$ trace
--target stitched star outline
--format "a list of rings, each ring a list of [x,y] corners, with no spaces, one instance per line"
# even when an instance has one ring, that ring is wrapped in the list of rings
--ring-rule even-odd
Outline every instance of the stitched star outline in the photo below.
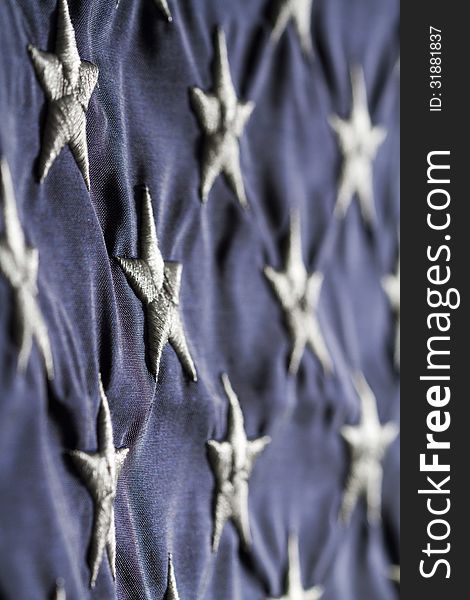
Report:
[[[230,73],[225,35],[220,28],[216,31],[215,44],[214,81],[213,92],[205,92],[196,86],[190,89],[192,104],[204,134],[202,154],[200,196],[203,203],[207,202],[209,194],[216,178],[223,172],[230,187],[235,194],[242,207],[247,208],[248,204],[241,171],[239,140],[255,105],[253,101],[243,102],[238,100],[233,84]]]
[[[180,314],[179,298],[181,283],[182,265],[176,262],[163,260],[158,245],[151,198],[149,190],[146,186],[143,191],[143,199],[141,225],[140,258],[117,257],[118,262],[128,281],[135,293],[141,300],[146,310],[146,324],[148,336],[148,356],[150,369],[157,380],[163,349],[168,342],[174,349],[184,369],[193,381],[197,381],[196,369],[188,347]]]
[[[99,71],[97,66],[87,61],[81,60],[76,43],[75,34],[66,0],[58,0],[58,15],[55,53],[44,52],[29,44],[28,48],[35,71],[48,101],[48,108],[39,162],[39,172],[40,182],[44,180],[55,160],[65,145],[69,146],[85,182],[87,189],[90,189],[88,150],[86,134],[86,115],[91,96],[96,85]]]
[[[74,450],[69,453],[77,471],[91,494],[94,504],[94,519],[92,535],[89,549],[88,562],[91,571],[90,588],[94,588],[105,549],[113,578],[114,580],[116,576],[115,562],[116,548],[114,513],[114,502],[117,490],[117,484],[123,465],[128,453],[128,448],[115,448],[113,441],[113,431],[110,411],[108,402],[100,377],[99,381],[100,405],[98,416],[97,429],[98,450],[94,452],[87,452],[79,450]]]
[[[207,441],[208,456],[216,481],[216,495],[214,509],[214,526],[212,540],[212,549],[214,553],[218,548],[223,529],[228,519],[232,520],[244,546],[248,548],[251,544],[251,535],[249,522],[248,505],[249,480],[255,461],[272,439],[268,436],[264,436],[248,441],[244,426],[244,419],[238,398],[231,385],[227,374],[222,374],[222,382],[229,402],[228,415],[228,428],[226,440],[221,442],[214,440]]]

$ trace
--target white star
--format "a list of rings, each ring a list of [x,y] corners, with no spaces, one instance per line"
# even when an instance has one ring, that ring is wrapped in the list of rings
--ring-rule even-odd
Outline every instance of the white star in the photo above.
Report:
[[[19,371],[24,371],[28,363],[34,339],[43,358],[49,380],[53,378],[53,358],[47,328],[37,299],[38,293],[37,283],[39,256],[37,250],[26,245],[23,231],[18,216],[13,186],[9,169],[5,160],[1,159],[0,163],[1,179],[1,195],[3,199],[3,207],[5,234],[0,240],[0,269],[12,287],[15,293],[17,326],[20,344],[18,363]]]
[[[313,50],[311,36],[311,24],[313,0],[275,0],[274,4],[272,37],[276,44],[284,32],[290,19],[292,19],[299,37],[302,49],[305,55],[313,55]]]
[[[290,234],[286,265],[284,271],[278,271],[269,266],[265,267],[264,272],[274,289],[284,310],[289,331],[294,344],[291,354],[289,365],[289,373],[296,374],[305,348],[308,345],[317,357],[326,373],[331,373],[333,369],[333,364],[322,334],[318,319],[317,310],[324,276],[318,272],[308,275],[302,257],[302,252],[299,215],[295,212],[291,219]]]
[[[228,60],[225,36],[222,30],[218,29],[215,42],[214,87],[214,93],[207,93],[196,87],[190,88],[192,103],[201,126],[205,134],[203,148],[200,195],[203,202],[207,201],[209,193],[217,176],[222,173],[243,207],[248,207],[241,171],[240,162],[239,139],[250,116],[255,106],[254,102],[239,102],[231,78]]]
[[[394,357],[396,367],[399,368],[400,364],[400,258],[398,258],[396,271],[394,274],[390,274],[382,278],[382,286],[389,300],[391,308],[395,314],[396,318],[395,344]]]
[[[114,516],[114,501],[116,496],[117,484],[120,473],[128,452],[128,448],[114,448],[111,416],[107,398],[104,391],[100,376],[99,387],[101,400],[97,428],[98,452],[87,452],[76,450],[70,452],[71,457],[84,482],[88,488],[94,502],[94,520],[92,537],[90,545],[88,561],[91,572],[90,587],[94,588],[105,548],[113,578],[116,576],[115,565],[116,546]]]
[[[86,133],[86,114],[91,96],[98,78],[98,67],[91,63],[80,59],[76,43],[75,35],[66,0],[58,0],[58,28],[55,54],[41,51],[30,45],[28,47],[35,70],[49,103],[41,153],[39,160],[39,174],[41,182],[46,177],[52,165],[64,146],[68,143],[85,181],[86,186],[90,190],[89,166]]]
[[[172,22],[172,18],[167,1],[168,0],[154,0],[154,2],[159,10],[162,12],[168,22]],[[116,7],[117,9],[120,3],[120,0],[116,0]]]
[[[217,550],[224,525],[230,518],[233,522],[245,547],[251,546],[251,537],[248,512],[248,482],[256,459],[272,439],[268,436],[260,437],[254,440],[248,441],[244,427],[244,419],[238,399],[231,386],[228,376],[224,373],[222,380],[229,402],[228,417],[228,429],[226,441],[220,442],[213,440],[207,442],[209,460],[215,475],[216,483],[216,496],[214,512],[214,526],[212,544],[213,551]]]
[[[168,560],[167,585],[165,596],[165,600],[179,600],[179,597],[172,559],[172,555],[169,553]]]
[[[341,510],[341,517],[344,522],[348,522],[361,495],[365,495],[367,503],[367,515],[370,523],[381,519],[381,500],[383,469],[382,461],[388,447],[398,435],[398,427],[395,423],[389,422],[382,426],[379,420],[375,396],[361,373],[356,373],[353,378],[354,385],[361,402],[361,415],[359,424],[354,426],[346,425],[342,427],[341,434],[351,448],[351,465],[344,492]]]
[[[267,600],[319,600],[323,595],[324,589],[320,586],[315,586],[305,591],[302,584],[298,546],[298,540],[296,536],[290,535],[288,543],[288,570],[286,576],[286,594],[278,599],[270,598]]]
[[[116,257],[131,286],[136,294],[141,300],[147,310],[147,323],[150,369],[158,380],[159,367],[164,346],[170,342],[183,366],[193,381],[197,381],[196,370],[188,348],[179,310],[179,297],[181,282],[182,266],[178,263],[170,261],[163,261],[158,245],[152,206],[152,202],[148,188],[144,188],[141,227],[141,258],[137,259]]]
[[[371,226],[375,220],[375,209],[373,195],[373,180],[372,163],[380,146],[386,137],[386,128],[377,126],[372,126],[367,104],[366,89],[363,72],[358,66],[351,72],[352,90],[352,110],[349,120],[344,120],[335,115],[330,118],[330,124],[337,134],[340,147],[343,154],[343,164],[335,212],[340,217],[344,216],[355,194],[357,195],[364,221]]]

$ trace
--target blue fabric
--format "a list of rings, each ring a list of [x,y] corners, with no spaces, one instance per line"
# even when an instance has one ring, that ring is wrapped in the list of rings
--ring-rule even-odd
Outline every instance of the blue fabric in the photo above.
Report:
[[[375,394],[382,422],[399,419],[399,378],[393,365],[394,319],[380,278],[396,269],[399,204],[398,0],[315,0],[312,18],[314,61],[305,60],[292,22],[276,46],[270,42],[269,0],[169,0],[174,22],[168,25],[151,0],[122,0],[116,11],[114,0],[70,0],[70,11],[80,55],[100,67],[99,79],[86,116],[91,183],[90,195],[69,148],[64,148],[41,186],[35,175],[47,104],[27,52],[27,43],[51,52],[55,51],[57,0],[5,0],[0,3],[0,154],[7,159],[12,173],[18,209],[28,243],[39,250],[39,300],[49,331],[57,376],[49,384],[36,344],[25,373],[18,374],[13,291],[0,276],[0,596],[8,600],[40,600],[51,597],[57,577],[64,579],[68,599],[163,599],[167,583],[167,555],[172,552],[180,599],[255,600],[284,594],[288,532],[298,530],[303,586],[324,585],[324,600],[392,600],[398,591],[387,575],[390,565],[399,563],[399,448],[396,440],[384,460],[383,522],[369,527],[364,502],[360,502],[348,527],[338,523],[338,512],[351,458],[339,428],[359,419],[359,403],[350,381],[350,370],[362,370]],[[162,258],[182,262],[181,314],[200,381],[190,383],[172,347],[165,346],[157,385],[146,365],[144,309],[113,257],[139,257],[139,231],[142,183],[150,188]],[[217,178],[205,206],[199,201],[201,131],[189,100],[189,86],[212,89],[213,35],[218,24],[225,30],[232,77],[239,97],[257,102],[241,140],[241,164],[250,210],[244,212],[222,176]],[[219,380],[227,371],[243,409],[248,438],[269,434],[273,441],[256,462],[250,482],[249,508],[253,540],[252,554],[242,553],[233,523],[226,524],[217,555],[210,552],[214,480],[207,458],[206,441],[226,436],[227,401]],[[312,352],[306,350],[297,377],[286,374],[291,345],[281,308],[263,272],[265,265],[283,268],[291,210],[300,210],[304,259],[310,272],[319,268],[325,275],[318,313],[335,366],[335,376],[327,379]],[[115,445],[131,448],[119,482],[116,504],[117,578],[114,584],[106,557],[101,566],[95,590],[90,590],[87,557],[93,522],[93,499],[65,453],[73,449],[95,451],[99,371],[111,406]],[[389,129],[373,167],[377,225],[371,233],[364,225],[355,199],[343,221],[333,218],[342,157],[327,117],[334,113],[348,118],[351,108],[350,65],[363,66],[372,121]]]

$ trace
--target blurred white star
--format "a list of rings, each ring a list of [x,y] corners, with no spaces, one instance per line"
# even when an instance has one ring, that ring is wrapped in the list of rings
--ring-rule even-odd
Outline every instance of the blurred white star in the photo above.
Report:
[[[357,195],[363,219],[369,226],[375,222],[375,210],[373,194],[373,178],[372,163],[380,146],[386,137],[386,128],[372,125],[367,104],[366,89],[363,71],[357,67],[352,70],[351,76],[352,88],[352,110],[349,120],[345,120],[335,115],[331,116],[329,120],[338,137],[339,144],[343,154],[343,163],[335,212],[340,218],[344,216],[355,194]]]
[[[17,328],[20,341],[20,349],[18,359],[18,366],[20,371],[24,371],[28,363],[34,339],[43,358],[49,380],[53,378],[53,359],[47,327],[38,302],[38,290],[37,286],[39,255],[37,249],[27,246],[17,211],[15,196],[9,168],[5,160],[1,159],[0,163],[1,181],[1,194],[3,202],[4,225],[5,231],[4,235],[0,240],[0,269],[12,287],[15,295]]]
[[[333,369],[333,364],[320,327],[317,312],[323,279],[323,275],[318,272],[308,275],[303,261],[301,244],[300,221],[298,213],[293,213],[291,220],[289,244],[287,255],[286,265],[283,271],[278,271],[269,266],[265,267],[264,272],[273,287],[284,310],[288,329],[293,341],[293,345],[289,365],[289,372],[293,374],[297,373],[305,347],[309,346],[318,359],[326,373],[331,373]]]
[[[358,425],[346,425],[342,427],[341,434],[350,447],[351,459],[350,471],[346,482],[340,514],[344,522],[349,521],[359,498],[363,495],[366,497],[368,519],[371,524],[381,519],[381,504],[383,469],[382,461],[387,449],[397,436],[399,431],[398,427],[393,421],[382,425],[379,419],[375,397],[364,377],[361,373],[356,373],[353,377],[353,381],[356,391],[361,403],[361,417]]]

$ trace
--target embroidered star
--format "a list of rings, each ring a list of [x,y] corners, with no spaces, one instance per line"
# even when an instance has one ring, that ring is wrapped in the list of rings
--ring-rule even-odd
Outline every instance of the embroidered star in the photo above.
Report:
[[[39,163],[39,176],[41,182],[45,179],[52,165],[64,146],[68,144],[83,176],[88,190],[90,186],[88,154],[86,134],[86,114],[90,99],[98,79],[98,67],[91,63],[80,59],[76,43],[75,34],[70,17],[67,0],[58,0],[58,29],[55,54],[41,51],[29,44],[28,48],[35,70],[49,103]]]
[[[305,591],[302,584],[298,546],[298,540],[296,536],[290,535],[288,543],[288,570],[286,576],[286,594],[276,600],[318,600],[322,597],[324,589],[320,586],[315,586]],[[275,600],[277,599],[271,598],[267,600]]]
[[[172,559],[172,555],[169,553],[168,560],[167,588],[165,595],[165,600],[179,600],[179,597]]]
[[[365,495],[367,504],[367,515],[370,523],[381,520],[381,493],[383,472],[382,461],[388,447],[398,435],[398,426],[391,422],[382,425],[379,420],[375,396],[361,373],[356,373],[353,378],[354,385],[361,402],[361,415],[359,425],[346,425],[342,427],[341,434],[351,448],[351,465],[345,488],[341,509],[341,517],[344,522],[349,521],[360,496]]]
[[[373,180],[372,163],[380,146],[386,137],[386,128],[372,125],[367,104],[366,89],[363,71],[359,68],[355,68],[351,73],[353,105],[349,120],[344,120],[334,114],[329,120],[331,125],[338,137],[339,144],[343,154],[343,162],[335,213],[340,217],[344,216],[355,194],[357,195],[363,219],[369,226],[375,222],[375,209],[373,195]]]
[[[70,455],[82,479],[88,488],[94,502],[94,521],[88,559],[91,572],[90,587],[94,588],[105,549],[106,549],[109,563],[113,578],[116,576],[115,564],[116,546],[114,516],[114,501],[116,496],[117,484],[120,473],[128,452],[128,448],[115,448],[113,441],[113,431],[109,406],[100,377],[99,386],[101,402],[98,417],[97,433],[98,443],[98,452],[86,452],[78,450],[71,451]]]
[[[400,259],[399,257],[395,274],[390,274],[382,278],[382,286],[389,300],[392,309],[396,316],[395,346],[394,357],[396,367],[399,368],[400,364]]]
[[[287,324],[293,343],[289,366],[289,371],[292,375],[297,373],[305,347],[309,347],[317,357],[326,373],[331,373],[333,369],[333,364],[321,331],[317,313],[320,294],[324,276],[318,272],[311,274],[307,273],[302,257],[300,222],[298,214],[294,214],[291,220],[289,244],[286,263],[284,271],[278,271],[269,266],[265,267],[264,272],[271,284],[285,313]]]
[[[249,547],[251,543],[251,537],[248,513],[248,482],[256,459],[271,440],[270,436],[265,436],[249,441],[244,428],[244,419],[238,399],[231,386],[228,376],[224,373],[222,380],[225,391],[229,401],[227,440],[220,442],[211,439],[207,443],[209,461],[212,467],[216,481],[216,496],[214,510],[214,525],[212,543],[213,552],[217,550],[224,525],[231,518],[245,547]]]
[[[154,0],[154,2],[159,10],[162,12],[168,22],[172,22],[172,18],[167,1],[168,0]],[[117,9],[120,3],[120,0],[117,0],[116,5]]]
[[[34,339],[43,358],[49,380],[53,378],[53,358],[46,324],[37,299],[38,293],[37,282],[39,257],[37,249],[27,246],[17,211],[15,196],[9,168],[5,160],[1,158],[0,162],[1,182],[1,195],[3,199],[4,235],[0,240],[0,269],[12,287],[15,295],[17,328],[20,346],[18,361],[18,368],[22,373],[26,369],[32,349]]]
[[[147,309],[148,355],[151,370],[157,380],[163,348],[169,341],[184,368],[193,381],[197,381],[196,370],[188,348],[180,315],[179,300],[182,270],[182,266],[178,263],[170,261],[164,261],[160,252],[157,239],[151,199],[149,191],[146,187],[144,191],[141,226],[141,258],[137,259],[121,257],[117,257],[118,262],[134,291]]]
[[[202,202],[206,202],[210,191],[217,176],[223,172],[228,183],[245,209],[248,205],[240,165],[239,139],[250,116],[255,106],[254,102],[240,102],[237,97],[230,74],[225,35],[223,31],[218,28],[215,43],[214,86],[214,93],[206,93],[196,86],[190,89],[192,103],[201,127],[205,135],[204,139],[201,172],[201,182],[200,193]]]
[[[311,21],[313,0],[275,0],[273,15],[273,23],[272,38],[276,44],[284,32],[290,20],[292,19],[299,37],[302,49],[305,55],[313,55],[313,50],[311,36]]]

